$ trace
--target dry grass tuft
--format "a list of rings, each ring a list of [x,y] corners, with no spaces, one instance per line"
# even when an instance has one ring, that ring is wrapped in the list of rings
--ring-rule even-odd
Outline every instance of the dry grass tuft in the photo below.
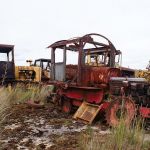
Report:
[[[46,87],[33,86],[29,88],[25,88],[23,85],[19,84],[17,85],[10,90],[9,88],[3,87],[0,88],[0,125],[4,120],[8,115],[9,115],[7,110],[9,109],[7,108],[11,108],[12,105],[20,103],[24,103],[29,100],[31,99],[34,100],[38,100],[44,102],[48,94],[48,91]]]
[[[138,119],[136,118],[132,126],[133,127],[127,127],[125,124],[123,119],[121,119],[119,125],[116,127],[111,129],[111,134],[101,135],[98,133],[93,131],[93,129],[89,128],[85,131],[87,132],[81,134],[79,140],[80,149],[83,150],[123,150],[148,150],[150,147],[150,142],[148,141],[144,141],[144,138],[145,132],[143,128],[143,120],[139,118]]]

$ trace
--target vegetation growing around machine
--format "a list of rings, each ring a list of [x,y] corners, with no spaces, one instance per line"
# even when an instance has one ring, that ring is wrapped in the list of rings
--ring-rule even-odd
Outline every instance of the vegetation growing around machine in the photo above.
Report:
[[[56,42],[47,47],[51,49],[51,59],[37,59],[33,64],[29,60],[30,66],[15,66],[14,55],[14,45],[0,45],[0,55],[2,55],[0,62],[0,92],[1,98],[0,119],[1,128],[3,133],[6,129],[10,137],[17,130],[11,129],[7,130],[7,122],[15,122],[17,111],[17,107],[19,112],[22,108],[23,112],[22,117],[17,119],[21,123],[30,125],[28,126],[17,129],[20,138],[25,137],[29,138],[28,145],[31,148],[37,148],[35,142],[30,143],[31,139],[30,131],[34,133],[37,136],[44,138],[44,134],[47,139],[53,138],[51,147],[61,149],[56,143],[60,143],[55,139],[59,135],[53,131],[57,130],[57,126],[59,126],[63,136],[66,133],[72,132],[74,136],[77,132],[82,132],[81,136],[83,140],[78,141],[79,135],[74,141],[75,148],[88,149],[99,149],[99,147],[103,147],[105,149],[113,148],[114,149],[124,149],[126,144],[129,143],[130,148],[145,149],[150,145],[146,143],[144,137],[145,133],[144,128],[149,129],[150,109],[150,84],[145,78],[136,76],[135,70],[127,68],[121,66],[122,53],[119,49],[118,51],[109,39],[102,35],[93,33],[95,34],[88,34],[81,37]],[[78,56],[77,64],[67,64],[68,51],[76,52]],[[102,138],[100,134],[97,134],[103,125],[100,121],[104,122],[106,127],[111,126],[110,132]],[[34,130],[33,125],[29,120],[36,116],[40,117],[41,114],[45,120],[41,124],[39,119],[35,124],[38,127]],[[98,130],[92,129],[88,132],[84,129],[88,127],[84,124],[93,124],[91,123],[98,124]],[[60,62],[56,61],[57,51],[62,51],[62,59]],[[7,136],[1,134],[1,144],[5,147],[5,142],[2,138],[7,138]],[[20,140],[13,142],[13,138],[12,136],[11,143],[12,141],[15,149]],[[73,117],[75,121],[71,119],[70,114],[75,113]],[[140,116],[140,121],[135,121],[135,118]],[[22,131],[26,132],[27,135],[23,134]],[[105,140],[110,141],[110,143],[106,143]],[[52,134],[57,134],[55,138]],[[78,131],[77,131],[73,128],[78,128]],[[52,117],[55,121],[50,120]],[[59,120],[62,116],[63,120]],[[52,103],[46,103],[50,101]],[[45,128],[50,130],[44,130]],[[87,146],[92,145],[92,147]]]

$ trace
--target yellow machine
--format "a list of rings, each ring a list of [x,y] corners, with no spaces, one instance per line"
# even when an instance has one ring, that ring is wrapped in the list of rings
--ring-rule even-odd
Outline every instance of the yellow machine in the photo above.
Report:
[[[42,82],[46,82],[50,80],[50,76],[51,66],[51,59],[47,59],[41,58],[40,59],[36,59],[33,65],[30,64],[30,66],[40,67],[41,69],[41,78]]]
[[[51,64],[51,60],[49,59],[43,59],[43,58],[35,60],[34,64],[33,65],[31,60],[29,60],[25,61],[29,63],[29,66],[15,66],[15,79],[18,81],[22,81],[37,82],[35,83],[40,82],[46,82],[50,80],[50,76]]]
[[[18,81],[24,81],[37,82],[41,82],[41,74],[42,70],[41,67],[31,66],[15,66],[15,79]]]
[[[145,78],[150,84],[150,60],[149,63],[146,68],[145,70],[136,70],[135,75],[135,76],[141,78]],[[146,71],[146,69],[147,69],[147,70]]]

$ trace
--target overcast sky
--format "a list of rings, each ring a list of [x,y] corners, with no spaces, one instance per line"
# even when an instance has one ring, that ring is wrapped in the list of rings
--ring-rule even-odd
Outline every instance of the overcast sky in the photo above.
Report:
[[[123,55],[123,66],[128,66],[132,68],[145,68],[150,60],[150,0],[0,0],[0,44],[11,44],[15,45],[15,54],[16,64],[20,65],[25,64],[25,59],[34,59],[43,57],[50,58],[50,50],[46,49],[46,47],[57,40],[68,39],[72,37],[81,36],[87,33],[98,33],[102,34],[107,37],[112,41],[116,48],[122,51]]]

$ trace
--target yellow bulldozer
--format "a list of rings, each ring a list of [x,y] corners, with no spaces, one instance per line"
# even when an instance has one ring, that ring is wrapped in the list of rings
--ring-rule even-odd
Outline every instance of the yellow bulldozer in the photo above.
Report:
[[[45,59],[41,58],[41,59],[34,60],[36,61],[32,64],[32,61],[30,60],[25,61],[27,62],[31,65],[27,66],[15,66],[15,79],[18,81],[28,81],[37,83],[41,82],[45,82],[49,80],[50,79],[50,75],[51,61],[50,59]]]
[[[146,68],[145,70],[136,70],[135,72],[135,76],[141,78],[145,78],[150,84],[150,60],[149,63]]]

